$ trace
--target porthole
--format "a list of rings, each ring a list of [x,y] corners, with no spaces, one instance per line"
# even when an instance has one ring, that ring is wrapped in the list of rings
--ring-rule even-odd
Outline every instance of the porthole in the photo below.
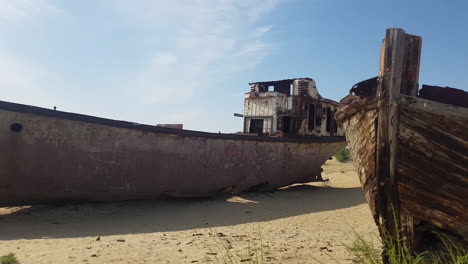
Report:
[[[19,133],[22,129],[22,125],[18,123],[14,123],[10,125],[10,130],[15,133]]]

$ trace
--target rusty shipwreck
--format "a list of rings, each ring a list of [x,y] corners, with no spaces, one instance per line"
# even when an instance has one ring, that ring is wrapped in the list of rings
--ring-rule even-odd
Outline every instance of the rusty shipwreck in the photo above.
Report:
[[[425,85],[418,91],[419,69],[422,37],[407,34],[401,29],[388,29],[382,43],[379,76],[359,83],[352,87],[350,94],[341,101],[341,106],[336,116],[339,125],[345,133],[352,156],[358,168],[358,172],[365,195],[377,225],[394,236],[399,233],[410,250],[419,251],[435,247],[437,239],[433,231],[441,232],[464,243],[468,240],[468,93],[458,89]]]
[[[0,101],[0,206],[75,201],[110,201],[144,199],[155,199],[165,197],[206,197],[221,194],[231,194],[255,188],[271,189],[295,183],[320,180],[321,166],[331,155],[345,145],[345,139],[334,124],[333,112],[337,109],[338,103],[320,97],[312,79],[302,79],[269,83],[273,90],[263,90],[261,83],[246,94],[245,133],[235,134],[210,133],[178,129],[181,125],[170,127],[145,125],[101,118]]]

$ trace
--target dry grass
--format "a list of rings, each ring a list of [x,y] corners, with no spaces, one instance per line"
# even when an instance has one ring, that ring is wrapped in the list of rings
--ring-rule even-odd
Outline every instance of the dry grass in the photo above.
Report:
[[[259,228],[257,239],[250,237],[249,239],[247,248],[239,252],[235,252],[231,246],[223,240],[220,236],[216,236],[216,255],[207,256],[207,263],[226,264],[262,264],[266,263],[263,241],[261,231]],[[217,234],[216,232],[213,233]]]

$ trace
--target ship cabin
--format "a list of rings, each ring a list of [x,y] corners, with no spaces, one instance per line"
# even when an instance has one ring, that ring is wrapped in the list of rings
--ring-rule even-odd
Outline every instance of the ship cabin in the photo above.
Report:
[[[251,91],[245,94],[244,105],[244,120],[243,133],[249,133],[288,137],[343,136],[343,132],[338,128],[335,120],[334,115],[338,108],[338,103],[334,101],[321,97],[317,89],[315,81],[310,78],[298,78],[275,81],[249,83]]]

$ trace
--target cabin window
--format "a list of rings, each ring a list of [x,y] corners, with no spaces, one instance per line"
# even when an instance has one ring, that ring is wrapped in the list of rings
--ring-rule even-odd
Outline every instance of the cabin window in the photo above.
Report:
[[[331,110],[328,106],[328,108],[326,108],[326,131],[329,132],[330,132],[331,126],[331,122],[332,122],[331,118],[332,118],[331,114]]]
[[[270,92],[274,91],[274,86],[268,86],[268,91]]]
[[[317,126],[321,126],[322,122],[322,104],[316,104],[316,109],[315,114],[316,112],[315,119],[315,123]]]
[[[264,120],[262,119],[251,119],[250,122],[249,133],[263,133]]]
[[[308,129],[313,131],[315,123],[314,122],[315,114],[315,110],[316,108],[314,104],[310,104],[308,108]]]
[[[293,95],[294,88],[292,83],[291,85],[290,83],[290,89],[289,87],[290,91],[289,95]]]

